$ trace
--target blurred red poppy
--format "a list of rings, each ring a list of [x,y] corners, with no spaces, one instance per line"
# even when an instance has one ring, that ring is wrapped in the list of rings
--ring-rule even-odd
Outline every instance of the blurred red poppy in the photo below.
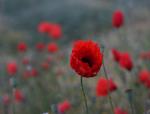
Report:
[[[99,71],[102,65],[103,55],[101,52],[99,47],[97,43],[96,43],[91,40],[84,41],[80,40],[81,41],[76,41],[74,44],[70,58],[70,62],[72,69],[76,71],[79,75],[87,78],[96,76],[96,75]]]
[[[51,43],[49,43],[47,47],[48,51],[48,52],[52,53],[56,53],[58,50],[59,49],[57,44],[53,42]]]
[[[27,46],[24,42],[20,42],[18,45],[18,51],[21,52],[25,52],[27,50]]]
[[[139,81],[144,84],[147,80],[150,80],[150,72],[148,70],[144,69],[140,71],[139,74]]]
[[[112,53],[113,57],[116,62],[119,62],[121,56],[121,52],[117,51],[119,50],[113,49],[112,48]]]
[[[130,55],[128,54],[130,53],[124,52],[126,53],[122,53],[120,59],[119,63],[121,67],[129,71],[131,71],[133,67],[133,63]]]
[[[41,42],[40,42],[36,44],[36,48],[38,52],[42,52],[44,50],[45,46],[45,44]]]
[[[114,111],[114,114],[128,114],[128,112],[119,107],[116,107]]]
[[[46,70],[50,69],[49,68],[49,63],[45,61],[41,63],[41,67]]]
[[[113,27],[118,28],[120,28],[124,23],[124,15],[122,11],[120,10],[116,10],[113,14],[112,19],[112,23]]]
[[[28,57],[24,57],[22,61],[23,64],[25,65],[29,64],[30,61]]]
[[[69,110],[70,110],[71,106],[70,102],[67,100],[64,101],[58,104],[58,110],[60,113],[64,113]]]
[[[150,58],[150,51],[146,51],[148,52],[141,52],[140,54],[140,58],[144,60],[149,60]]]
[[[112,92],[116,90],[117,88],[116,84],[114,83],[112,79],[110,79],[108,80],[103,77],[99,77],[101,78],[99,79],[97,84],[96,87],[96,95],[99,96],[107,96],[109,92]]]
[[[51,31],[49,31],[49,36],[54,39],[58,39],[61,38],[62,34],[62,30],[60,25],[58,24],[53,24]]]
[[[10,99],[8,95],[9,94],[4,94],[2,97],[2,101],[4,105],[8,105],[10,103]]]
[[[51,31],[53,24],[48,22],[41,22],[38,26],[38,32],[41,33],[49,33],[49,31]]]
[[[12,61],[8,63],[7,64],[6,68],[7,66],[7,73],[10,75],[15,75],[17,71],[18,70],[17,65],[15,61]]]
[[[31,72],[31,76],[33,77],[37,77],[38,75],[38,71],[34,68],[32,68],[30,72]]]
[[[15,101],[18,102],[23,102],[24,98],[24,96],[21,90],[17,89],[14,91],[14,93]]]

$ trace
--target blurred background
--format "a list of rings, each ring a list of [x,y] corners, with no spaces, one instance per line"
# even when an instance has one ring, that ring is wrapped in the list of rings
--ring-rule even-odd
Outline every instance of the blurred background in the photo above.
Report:
[[[40,114],[47,112],[50,114],[63,114],[57,111],[58,104],[66,100],[70,102],[71,106],[64,114],[84,114],[84,105],[80,87],[80,78],[70,67],[70,54],[72,49],[72,45],[75,40],[82,39],[91,39],[95,41],[100,45],[105,46],[105,61],[108,74],[114,81],[120,89],[112,94],[112,99],[114,103],[115,107],[120,106],[130,114],[130,106],[128,103],[128,99],[124,91],[129,87],[134,86],[134,109],[136,114],[143,114],[144,110],[147,111],[150,107],[144,104],[149,98],[149,90],[143,86],[135,82],[138,80],[138,72],[142,69],[146,69],[150,70],[150,58],[145,60],[141,59],[139,56],[141,52],[146,52],[150,51],[150,0],[0,0],[0,114]],[[103,70],[100,71],[96,78],[84,79],[84,86],[88,101],[89,111],[92,114],[110,114],[111,112],[107,97],[96,97],[95,87],[100,76],[104,76]],[[135,67],[131,73],[120,69],[115,63],[112,58],[111,49],[115,48],[121,51],[126,51],[130,53]],[[45,22],[56,23],[60,25],[62,29],[62,37],[56,40],[47,35],[42,34],[37,30],[40,22]],[[114,11],[120,9],[124,15],[124,24],[121,28],[117,29],[112,26],[112,16]],[[37,51],[36,44],[40,42],[44,43],[44,45],[48,45],[50,43],[54,43],[58,45],[57,49],[54,49],[55,53],[49,51],[46,46],[45,50],[41,52]],[[7,63],[14,61],[17,65],[17,73],[11,77],[7,72]],[[17,47],[20,42],[25,42],[27,48],[25,52],[21,53],[19,52]],[[129,83],[125,86],[121,81],[120,76],[125,75]],[[17,98],[19,102],[15,102],[13,94],[18,89]],[[124,113],[115,113],[118,114],[126,114]]]

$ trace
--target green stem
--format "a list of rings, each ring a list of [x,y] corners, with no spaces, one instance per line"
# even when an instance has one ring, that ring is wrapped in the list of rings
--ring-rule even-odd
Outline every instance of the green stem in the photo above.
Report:
[[[112,114],[114,114],[114,109],[112,100],[111,95],[109,89],[109,84],[108,87],[108,95],[110,106],[111,106]],[[104,62],[104,59],[103,61],[103,68],[106,79],[108,80],[108,76],[106,70]]]
[[[87,101],[84,89],[83,84],[83,77],[81,75],[81,81],[80,79],[81,83],[81,88],[84,99],[85,106],[86,112],[86,114],[88,114],[88,108]]]
[[[134,110],[133,106],[132,101],[129,101],[131,110],[131,114],[134,114]]]
[[[15,88],[12,88],[12,110],[13,114],[16,114],[15,109],[15,98],[14,94]]]

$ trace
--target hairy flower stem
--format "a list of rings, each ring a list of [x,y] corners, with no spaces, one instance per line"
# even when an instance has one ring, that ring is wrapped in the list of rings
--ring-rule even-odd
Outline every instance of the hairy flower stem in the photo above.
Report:
[[[108,98],[109,98],[109,103],[110,103],[111,109],[112,110],[112,114],[114,114],[114,107],[113,107],[113,102],[112,101],[111,95],[108,87]],[[107,80],[108,80],[108,76],[106,71],[105,64],[104,64],[104,60],[103,60],[103,70],[104,70],[104,73]],[[108,86],[109,87],[109,86]]]
[[[84,99],[85,106],[86,112],[86,114],[89,114],[88,109],[87,101],[84,89],[83,82],[83,78],[82,76],[80,82],[81,80],[81,88]]]

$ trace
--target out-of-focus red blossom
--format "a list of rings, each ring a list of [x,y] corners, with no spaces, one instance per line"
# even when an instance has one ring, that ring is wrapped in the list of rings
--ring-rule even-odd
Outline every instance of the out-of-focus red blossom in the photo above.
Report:
[[[32,68],[31,73],[32,78],[33,77],[37,77],[38,75],[38,71],[34,68]]]
[[[10,103],[10,99],[8,95],[9,94],[4,94],[2,97],[2,101],[4,105],[8,105]]]
[[[54,39],[59,39],[62,35],[62,30],[60,25],[58,24],[53,24],[51,31],[50,30],[49,35]]]
[[[10,75],[15,75],[17,71],[18,67],[17,69],[17,65],[15,61],[14,61],[7,63],[7,64],[6,68],[7,66],[7,73]]]
[[[114,114],[128,114],[128,112],[119,107],[116,107],[114,110]]]
[[[109,79],[109,88],[111,92],[116,90],[117,89],[117,85],[114,83],[112,79]]]
[[[130,55],[128,54],[130,53],[124,52],[126,53],[122,53],[120,59],[119,63],[121,67],[128,70],[129,71],[131,71],[133,67],[133,63]]]
[[[64,101],[60,103],[59,103],[57,107],[59,112],[63,114],[64,113],[69,110],[70,110],[71,106],[70,102],[67,100]]]
[[[48,22],[41,22],[38,26],[38,32],[41,33],[49,33],[51,31],[53,24]]]
[[[139,81],[146,87],[150,89],[150,72],[146,69],[144,69],[140,71],[139,74]]]
[[[101,52],[100,48],[99,48],[98,44],[91,40],[84,41],[80,40],[78,42],[77,40],[74,44],[70,58],[70,64],[73,70],[79,74],[79,75],[87,78],[96,76],[100,69],[102,65],[103,55]]]
[[[114,12],[112,18],[112,23],[113,27],[118,28],[120,28],[124,23],[124,15],[122,11],[121,10],[117,10],[115,11]]]
[[[41,67],[46,70],[50,69],[49,68],[49,63],[45,61],[41,63]]]
[[[109,92],[112,92],[116,90],[117,88],[116,84],[114,83],[112,79],[110,79],[108,80],[103,77],[101,77],[98,81],[96,88],[96,95],[99,96],[107,96]]]
[[[140,58],[146,60],[150,60],[150,51],[146,51],[148,52],[141,52],[140,54]]]
[[[56,76],[60,76],[64,75],[65,72],[64,69],[59,68],[56,72]]]
[[[36,48],[38,52],[42,52],[44,50],[45,46],[45,44],[41,42],[40,42],[36,44]]]
[[[25,52],[27,50],[27,46],[24,42],[20,42],[18,45],[18,51],[21,52]]]
[[[25,57],[24,59],[23,57],[22,63],[25,65],[29,64],[30,61],[29,58]]]
[[[47,47],[48,51],[48,52],[52,53],[56,53],[58,50],[59,49],[57,44],[53,42],[51,43],[49,43]]]
[[[112,53],[113,57],[116,62],[119,62],[121,56],[121,52],[117,51],[119,50],[113,49],[112,48]]]
[[[31,76],[31,71],[30,71],[27,70],[23,72],[23,78],[26,79],[30,78]]]
[[[15,90],[14,91],[14,95],[16,103],[17,102],[23,102],[25,98],[24,95],[21,90],[17,89]]]
[[[149,90],[150,88],[150,79],[149,79],[144,83],[145,87],[147,87]]]
[[[48,56],[47,59],[46,59],[49,64],[52,60],[52,57],[50,56]]]
[[[140,71],[139,74],[139,81],[144,84],[145,84],[147,80],[150,80],[150,72],[148,70],[144,69]]]

